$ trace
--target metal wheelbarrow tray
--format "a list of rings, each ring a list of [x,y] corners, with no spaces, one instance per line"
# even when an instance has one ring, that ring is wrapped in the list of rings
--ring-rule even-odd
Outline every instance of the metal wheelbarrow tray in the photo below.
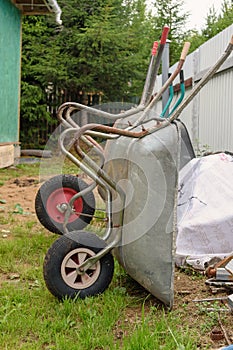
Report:
[[[156,297],[171,308],[173,304],[173,286],[176,233],[176,216],[178,173],[180,168],[192,158],[192,150],[184,126],[177,118],[186,106],[215,73],[232,51],[233,41],[233,36],[230,43],[221,57],[177,108],[169,118],[153,118],[153,107],[158,95],[152,100],[136,119],[133,113],[127,113],[129,127],[119,128],[121,121],[117,121],[114,127],[92,124],[79,128],[74,125],[63,132],[60,137],[62,152],[94,181],[90,186],[79,193],[77,197],[98,185],[101,193],[106,202],[107,227],[105,235],[101,238],[92,233],[84,231],[65,232],[50,248],[46,255],[44,263],[44,277],[48,288],[57,298],[70,297],[84,297],[101,293],[106,289],[111,281],[113,273],[113,264],[112,251],[127,273]],[[93,147],[100,158],[100,162],[96,163],[81,148],[79,142],[81,138],[100,136],[108,140],[103,154],[96,144]],[[67,135],[73,135],[77,152],[82,160],[78,159],[65,148],[63,142]]]
[[[173,289],[174,257],[176,233],[176,208],[179,161],[181,142],[179,122],[175,122],[157,132],[140,139],[132,139],[123,136],[116,140],[107,142],[105,153],[106,159],[104,169],[112,179],[120,185],[124,190],[126,197],[122,230],[122,239],[113,251],[118,260],[130,276],[159,299],[170,306],[173,302]],[[119,222],[118,216],[121,215],[121,202],[115,198],[113,202],[113,222]],[[154,121],[144,123],[145,128],[152,126]]]

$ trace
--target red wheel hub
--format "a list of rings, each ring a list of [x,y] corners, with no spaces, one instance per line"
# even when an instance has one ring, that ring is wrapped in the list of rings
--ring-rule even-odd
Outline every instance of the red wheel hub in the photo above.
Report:
[[[63,223],[64,221],[65,212],[61,212],[58,208],[64,204],[68,204],[72,197],[78,192],[73,189],[64,187],[61,187],[51,193],[47,200],[46,207],[47,212],[50,218],[58,223]],[[69,218],[68,223],[70,223],[74,221],[79,217],[82,212],[83,208],[83,201],[81,197],[74,201],[73,208],[74,213],[71,214]]]

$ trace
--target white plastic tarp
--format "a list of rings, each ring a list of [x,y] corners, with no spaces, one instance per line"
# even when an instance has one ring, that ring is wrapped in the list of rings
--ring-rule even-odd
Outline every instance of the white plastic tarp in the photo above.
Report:
[[[183,265],[190,265],[198,269],[204,269],[205,263],[214,257],[224,258],[233,252],[233,157],[229,154],[223,153],[219,153],[199,158],[194,158],[180,171],[179,178],[178,206],[177,211],[178,231],[176,245],[176,263],[178,266]]]

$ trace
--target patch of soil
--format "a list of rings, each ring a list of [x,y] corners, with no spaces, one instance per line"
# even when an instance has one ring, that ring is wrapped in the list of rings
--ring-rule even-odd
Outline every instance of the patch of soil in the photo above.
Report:
[[[4,185],[0,187],[0,199],[2,202],[1,206],[1,210],[10,211],[14,211],[17,204],[22,208],[24,212],[29,212],[27,213],[35,214],[34,202],[36,194],[40,186],[37,178],[25,177],[21,177],[23,178],[18,178],[9,180],[4,182]]]

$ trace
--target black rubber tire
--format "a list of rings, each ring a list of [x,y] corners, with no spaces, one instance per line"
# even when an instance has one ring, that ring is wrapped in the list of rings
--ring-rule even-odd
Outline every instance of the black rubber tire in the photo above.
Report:
[[[49,249],[44,259],[43,272],[46,285],[49,291],[56,297],[61,300],[67,297],[72,299],[75,298],[80,298],[82,299],[89,296],[94,296],[103,293],[109,285],[112,279],[114,271],[114,260],[112,254],[108,253],[97,262],[99,270],[96,277],[89,284],[86,288],[73,287],[67,284],[66,277],[71,273],[75,274],[75,266],[70,269],[66,272],[62,274],[62,271],[66,271],[62,267],[64,263],[68,262],[67,257],[71,256],[75,259],[71,261],[73,265],[73,261],[79,261],[78,256],[76,259],[76,251],[80,249],[80,253],[87,250],[93,251],[93,256],[107,245],[104,241],[94,234],[89,232],[80,231],[78,232],[72,232],[67,235],[64,235],[58,238]],[[88,274],[88,278],[92,279],[92,272],[94,276],[93,268],[85,272]]]
[[[47,203],[51,195],[56,191],[60,189],[67,188],[77,193],[89,186],[82,180],[79,177],[70,175],[57,175],[47,181],[42,185],[37,193],[35,200],[35,209],[37,217],[41,224],[47,229],[51,232],[59,234],[64,234],[63,223],[63,218],[60,223],[50,216],[48,212]],[[67,224],[67,228],[69,232],[76,230],[80,230],[84,228],[91,221],[95,211],[95,198],[93,192],[89,192],[81,198],[82,200],[82,214],[88,214],[88,216],[80,215],[74,221]],[[64,217],[63,213],[59,216]],[[55,210],[55,206],[53,209]]]

